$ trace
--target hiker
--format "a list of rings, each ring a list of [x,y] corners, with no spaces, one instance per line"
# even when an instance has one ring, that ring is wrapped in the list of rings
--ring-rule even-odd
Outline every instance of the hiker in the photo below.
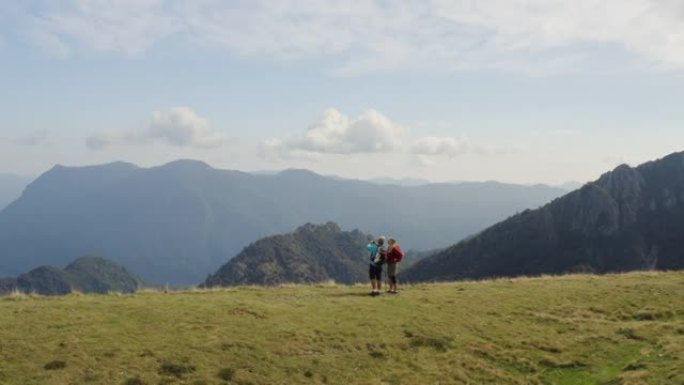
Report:
[[[389,246],[387,253],[387,273],[388,281],[389,288],[388,293],[393,294],[398,294],[397,283],[397,275],[398,265],[403,259],[404,254],[400,246],[394,238],[389,238],[388,242]]]
[[[372,288],[371,295],[376,296],[380,294],[382,282],[382,266],[385,261],[386,255],[385,240],[385,236],[381,236],[376,240],[372,240],[367,246],[368,251],[370,252],[369,271],[369,276]]]

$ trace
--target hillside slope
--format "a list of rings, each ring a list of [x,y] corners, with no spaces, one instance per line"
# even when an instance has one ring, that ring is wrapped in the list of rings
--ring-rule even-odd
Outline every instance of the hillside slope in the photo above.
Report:
[[[575,271],[614,272],[644,269],[684,269],[684,153],[676,153],[659,160],[647,163],[635,168],[624,165],[604,175],[599,179],[539,209],[526,211],[483,231],[478,235],[419,262],[404,275],[404,279],[416,281],[546,274],[556,274]]]
[[[580,276],[418,285],[406,288],[399,296],[368,297],[366,286],[324,286],[241,287],[217,290],[99,296],[83,295],[49,298],[19,296],[0,298],[0,382],[4,385],[45,384],[57,385],[78,384],[328,384],[332,385],[377,384],[501,384],[514,385],[635,384],[684,384],[684,273],[661,273],[606,276]]]
[[[538,206],[562,194],[563,190],[541,186],[530,187],[492,183],[440,184],[412,187],[403,187],[327,178],[304,170],[290,170],[274,175],[252,175],[236,171],[218,170],[196,161],[176,161],[160,167],[141,168],[125,163],[76,168],[57,166],[29,185],[22,197],[0,212],[0,275],[15,275],[41,265],[63,266],[75,255],[105,255],[151,282],[181,285],[198,283],[250,243],[266,236],[288,232],[304,223],[322,223],[333,221],[345,228],[357,228],[366,233],[395,235],[407,249],[425,250],[448,245],[520,210]]]
[[[43,295],[64,295],[76,291],[84,293],[103,293],[114,292],[131,293],[143,287],[143,281],[139,278],[122,267],[102,257],[87,256],[79,258],[63,269],[49,266],[42,266],[20,275],[16,279],[10,278],[0,279],[0,294],[7,294],[16,291],[27,293],[35,293]]]
[[[334,223],[330,222],[323,225],[308,224],[300,227],[292,233],[264,238],[249,246],[229,261],[205,281],[204,286],[210,287],[249,284],[311,283],[333,280],[337,282],[349,284],[367,280],[367,252],[365,248],[371,237],[358,231],[344,232]]]
[[[24,177],[12,174],[8,174],[0,173],[0,211],[13,201],[20,197],[21,193],[29,183],[31,179]]]

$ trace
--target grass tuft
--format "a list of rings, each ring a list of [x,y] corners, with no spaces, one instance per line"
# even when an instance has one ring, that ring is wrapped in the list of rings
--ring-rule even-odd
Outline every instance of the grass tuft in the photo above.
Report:
[[[128,378],[124,383],[124,385],[146,385],[146,383],[138,377]]]
[[[643,309],[635,313],[633,317],[635,320],[642,321],[652,321],[659,320],[670,319],[674,317],[674,312],[670,310],[661,310],[650,308],[646,308],[648,309]]]
[[[173,376],[181,380],[186,374],[191,373],[196,371],[195,366],[189,365],[179,364],[171,362],[163,362],[158,371],[160,375],[169,376]]]
[[[632,328],[619,328],[616,333],[625,337],[632,340],[639,341],[644,341],[646,338],[640,335]]]
[[[45,370],[57,370],[64,369],[66,366],[66,362],[59,360],[55,360],[45,364],[44,367]]]
[[[29,300],[37,296],[36,294],[23,292],[17,288],[11,292],[3,296],[1,296],[3,300],[10,301],[22,301]]]
[[[539,364],[548,368],[565,369],[573,369],[582,368],[587,366],[586,364],[575,360],[567,361],[559,361],[555,359],[551,358],[545,358],[541,360],[540,359]]]
[[[219,371],[218,376],[221,379],[225,381],[232,381],[235,375],[235,370],[232,368],[224,368]]]
[[[414,348],[427,347],[439,352],[446,352],[452,348],[452,344],[453,340],[451,337],[432,337],[416,336],[412,336],[409,345]]]
[[[629,364],[622,370],[625,371],[634,371],[646,369],[647,365],[645,363],[641,362],[634,362]]]
[[[375,359],[385,359],[386,355],[381,347],[371,343],[367,343],[366,346],[369,356]]]

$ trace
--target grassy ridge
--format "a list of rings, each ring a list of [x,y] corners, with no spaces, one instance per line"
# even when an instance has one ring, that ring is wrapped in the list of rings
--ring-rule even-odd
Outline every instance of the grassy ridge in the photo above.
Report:
[[[366,286],[286,286],[274,288],[242,287],[222,290],[124,295],[73,295],[57,298],[17,296],[0,299],[0,384],[318,384],[679,384],[684,383],[684,273],[637,274],[598,277],[582,276],[409,286],[400,296],[368,297]]]

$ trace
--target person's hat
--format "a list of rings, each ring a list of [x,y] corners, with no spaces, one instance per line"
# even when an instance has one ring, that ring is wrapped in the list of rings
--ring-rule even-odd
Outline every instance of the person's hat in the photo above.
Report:
[[[384,235],[383,235],[379,237],[378,240],[379,243],[384,244],[386,239]]]

